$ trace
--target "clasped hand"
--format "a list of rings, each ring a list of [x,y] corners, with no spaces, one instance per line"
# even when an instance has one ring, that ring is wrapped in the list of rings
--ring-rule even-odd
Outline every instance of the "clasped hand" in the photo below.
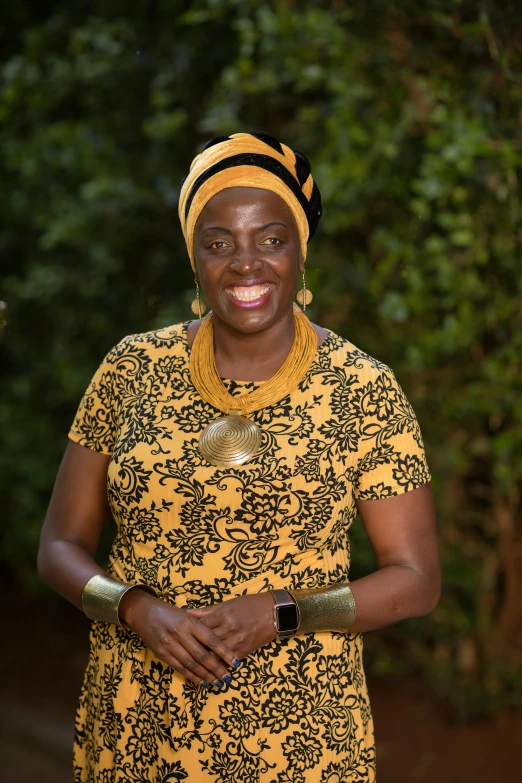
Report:
[[[157,656],[196,684],[200,684],[202,680],[210,684],[225,677],[229,682],[230,673],[226,667],[233,667],[233,659],[239,659],[270,642],[277,637],[272,618],[273,598],[269,592],[241,596],[216,604],[205,607],[183,610],[151,596],[143,591],[133,590],[128,595],[133,595],[133,605],[129,607],[126,619],[130,626]]]

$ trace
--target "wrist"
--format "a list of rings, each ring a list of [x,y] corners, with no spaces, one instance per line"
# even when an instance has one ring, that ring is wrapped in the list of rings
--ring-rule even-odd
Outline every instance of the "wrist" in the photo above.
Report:
[[[123,595],[119,603],[118,612],[122,625],[134,631],[136,622],[138,622],[143,612],[149,608],[157,599],[154,595],[148,592],[140,585],[135,585]]]
[[[299,608],[300,621],[299,628],[300,633],[327,631],[347,632],[354,625],[356,612],[354,597],[348,583],[341,583],[313,589],[292,590],[292,594]]]
[[[128,584],[107,573],[96,574],[89,579],[82,592],[82,607],[84,612],[90,619],[105,622],[111,622],[118,625],[124,625],[120,613],[120,605],[127,593],[132,592],[137,588],[141,588],[141,592],[145,591],[156,595],[155,590],[146,584]]]
[[[285,589],[274,589],[270,591],[274,602],[272,610],[273,614],[272,619],[273,626],[275,633],[275,638],[289,638],[297,633],[300,625],[300,617],[299,606],[292,593]]]

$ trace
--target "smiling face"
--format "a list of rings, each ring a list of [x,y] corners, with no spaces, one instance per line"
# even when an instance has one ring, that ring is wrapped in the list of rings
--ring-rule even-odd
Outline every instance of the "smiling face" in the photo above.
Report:
[[[294,295],[298,285],[299,275],[304,269],[299,233],[292,212],[283,199],[272,191],[257,188],[234,187],[222,190],[208,201],[197,220],[194,235],[194,254],[198,278],[205,298],[216,316],[238,331],[251,334],[268,328],[292,311]]]

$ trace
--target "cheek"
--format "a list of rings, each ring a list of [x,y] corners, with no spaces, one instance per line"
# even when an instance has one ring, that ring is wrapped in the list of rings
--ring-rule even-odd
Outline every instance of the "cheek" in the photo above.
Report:
[[[285,285],[292,286],[297,282],[300,276],[300,262],[299,257],[294,254],[286,255],[277,260],[272,266],[276,274]]]
[[[198,262],[196,260],[196,267],[200,286],[204,291],[207,297],[212,297],[219,293],[220,283],[223,273],[222,265],[215,262],[214,263]]]

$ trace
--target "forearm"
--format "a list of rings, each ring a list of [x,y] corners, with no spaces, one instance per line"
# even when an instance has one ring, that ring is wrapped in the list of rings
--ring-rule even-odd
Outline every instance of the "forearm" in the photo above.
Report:
[[[93,576],[106,573],[96,562],[90,553],[79,544],[65,540],[55,540],[46,544],[40,551],[38,558],[38,574],[42,581],[79,609],[82,610],[82,595],[84,587]]]
[[[107,573],[94,559],[104,524],[107,518],[107,493],[106,486],[109,455],[100,454],[69,441],[59,470],[42,530],[38,558],[38,573],[41,580],[92,619],[108,621],[120,624],[125,621],[123,614],[131,613],[131,604],[138,602],[126,597],[145,590],[154,594],[152,587],[139,585],[144,590],[132,589],[139,584],[127,584]]]
[[[80,545],[69,541],[57,540],[48,545],[39,556],[38,567],[40,578],[50,587],[55,590],[79,609],[86,612],[91,619],[106,620],[131,627],[134,614],[142,604],[156,592],[148,586],[135,584],[136,589],[128,589],[124,593],[124,585],[110,575],[99,566],[89,552]],[[105,577],[103,582],[96,584],[97,580],[90,581],[95,576]]]
[[[300,628],[301,633],[326,629],[321,617],[326,614],[331,618],[338,617],[338,622],[331,623],[333,630],[344,630],[356,633],[373,630],[390,625],[411,617],[422,616],[433,610],[438,602],[440,589],[439,577],[435,574],[426,574],[414,568],[404,565],[390,565],[349,584],[355,604],[355,623],[351,618],[350,608],[347,604],[348,597],[346,593],[334,590],[322,592],[319,605],[317,591],[311,590],[290,590],[300,608],[303,621]]]

